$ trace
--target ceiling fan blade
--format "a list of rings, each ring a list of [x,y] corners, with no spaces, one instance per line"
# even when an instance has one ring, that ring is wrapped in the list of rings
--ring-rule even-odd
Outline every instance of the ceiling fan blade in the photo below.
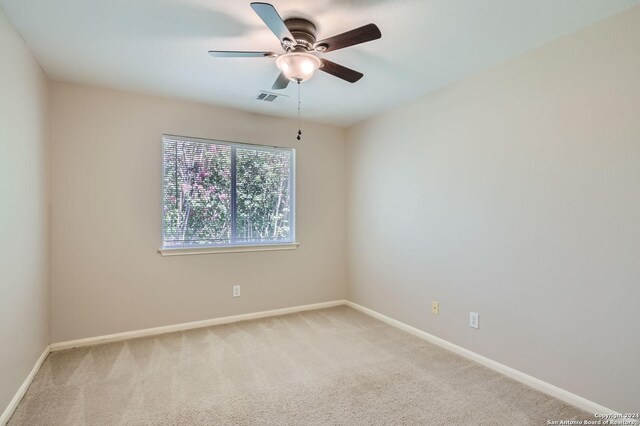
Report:
[[[273,52],[267,52],[245,51],[208,51],[209,54],[214,57],[234,57],[239,58],[262,57],[268,57],[272,58],[277,56],[277,54]]]
[[[284,41],[286,39],[293,41],[294,37],[293,36],[276,10],[270,3],[254,2],[250,4],[252,8],[264,22],[271,31],[277,36],[280,41]]]
[[[328,52],[352,46],[381,38],[381,33],[379,29],[375,24],[371,23],[366,25],[326,39],[319,41],[314,44],[314,48],[320,47],[319,51],[324,52]],[[320,50],[324,47],[324,50]]]
[[[274,83],[272,87],[272,90],[280,90],[285,89],[288,85],[290,81],[284,74],[285,73],[280,73],[278,77]]]
[[[319,70],[335,76],[351,83],[355,83],[363,77],[363,74],[361,73],[325,59],[321,59],[321,66]]]

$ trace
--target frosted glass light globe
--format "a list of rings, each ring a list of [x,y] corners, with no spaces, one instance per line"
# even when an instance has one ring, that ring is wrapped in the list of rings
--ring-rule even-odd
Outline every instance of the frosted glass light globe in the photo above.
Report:
[[[277,66],[289,80],[300,82],[305,81],[311,78],[316,70],[320,67],[321,63],[320,59],[311,54],[302,52],[292,52],[279,56],[276,60],[276,64]]]

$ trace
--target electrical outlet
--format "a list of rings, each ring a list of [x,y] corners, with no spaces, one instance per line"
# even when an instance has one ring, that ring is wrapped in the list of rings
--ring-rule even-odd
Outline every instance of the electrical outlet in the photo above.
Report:
[[[432,301],[432,314],[437,315],[439,315],[439,302],[437,301]]]
[[[239,285],[234,285],[233,288],[233,297],[240,297],[241,294],[240,287]]]
[[[469,326],[473,328],[478,329],[479,327],[479,314],[474,312],[470,312],[469,321]]]

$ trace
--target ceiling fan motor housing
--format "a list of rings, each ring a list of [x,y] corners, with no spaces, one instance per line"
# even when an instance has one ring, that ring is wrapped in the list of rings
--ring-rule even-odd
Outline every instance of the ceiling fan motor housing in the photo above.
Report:
[[[306,19],[298,18],[291,18],[284,21],[286,26],[295,39],[291,45],[288,45],[287,40],[282,41],[282,45],[283,49],[288,52],[300,47],[302,47],[307,51],[313,50],[313,46],[316,41],[316,28],[314,24]]]

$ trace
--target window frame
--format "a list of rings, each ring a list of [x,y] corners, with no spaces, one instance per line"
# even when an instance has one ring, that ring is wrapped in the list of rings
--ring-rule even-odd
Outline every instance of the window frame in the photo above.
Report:
[[[163,256],[172,255],[182,255],[239,252],[252,252],[278,250],[289,250],[296,249],[299,245],[296,240],[296,149],[291,147],[281,147],[275,146],[214,139],[209,139],[168,134],[163,134],[161,140],[161,165],[162,169],[160,189],[161,193],[160,201],[161,205],[160,211],[161,215],[161,243],[159,251]],[[165,246],[164,241],[165,231],[164,208],[164,183],[165,173],[164,156],[166,139],[188,142],[222,145],[230,147],[231,151],[231,184],[232,226],[230,243],[201,245]],[[291,153],[291,161],[289,167],[289,188],[291,209],[289,214],[290,228],[290,238],[285,241],[270,240],[272,241],[235,242],[236,234],[235,232],[237,208],[236,201],[236,181],[235,176],[236,152],[237,148],[254,149],[258,151],[275,152],[287,151]]]

